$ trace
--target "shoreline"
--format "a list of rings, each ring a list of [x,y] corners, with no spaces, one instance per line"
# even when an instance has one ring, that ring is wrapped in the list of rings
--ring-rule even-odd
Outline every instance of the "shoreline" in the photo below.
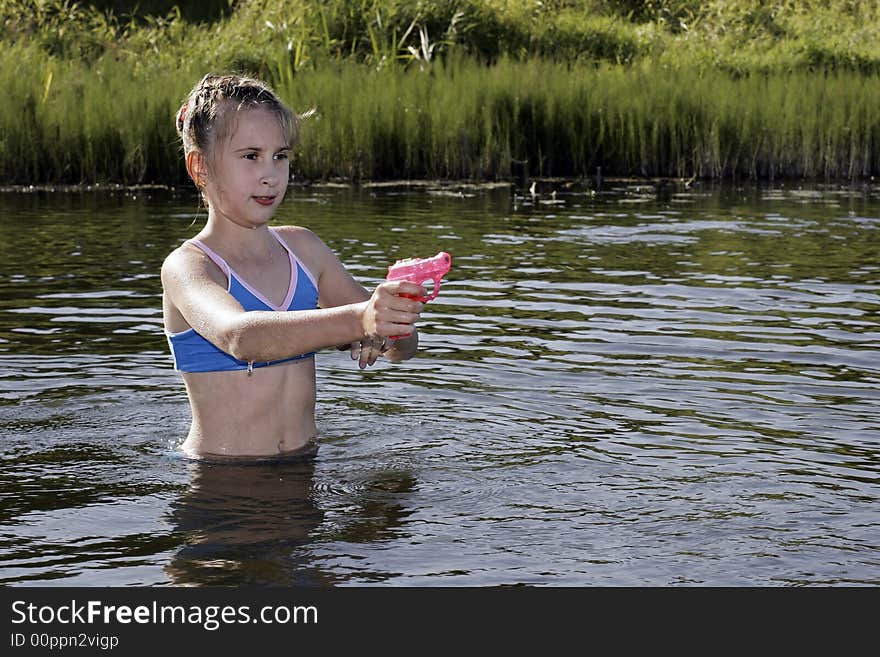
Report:
[[[586,191],[596,191],[604,187],[614,185],[652,185],[658,187],[680,187],[684,189],[733,185],[754,187],[807,185],[811,186],[864,187],[880,183],[874,176],[861,179],[821,179],[781,178],[769,180],[726,180],[662,177],[652,178],[608,176],[598,181],[594,178],[540,177],[529,178],[527,182],[542,186],[551,185]],[[528,188],[513,181],[486,181],[426,179],[397,179],[354,182],[339,180],[313,181],[294,180],[289,183],[288,189],[390,189],[405,189],[448,192],[452,190],[489,191],[508,189],[514,192],[523,191],[528,192]],[[159,191],[175,194],[197,194],[190,184],[162,184],[158,183],[126,184],[119,183],[7,184],[0,183],[0,194],[114,192],[129,193]]]

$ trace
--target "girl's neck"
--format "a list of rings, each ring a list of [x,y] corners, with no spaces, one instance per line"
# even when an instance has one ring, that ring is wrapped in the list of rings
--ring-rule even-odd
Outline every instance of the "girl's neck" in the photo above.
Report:
[[[268,224],[253,226],[242,226],[224,217],[215,216],[210,210],[206,224],[199,234],[199,238],[213,248],[217,247],[229,256],[237,259],[246,260],[256,257],[261,259],[271,255],[278,240],[270,233]]]

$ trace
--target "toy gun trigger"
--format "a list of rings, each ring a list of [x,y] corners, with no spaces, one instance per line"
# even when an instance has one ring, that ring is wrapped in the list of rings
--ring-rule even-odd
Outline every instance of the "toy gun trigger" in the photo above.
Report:
[[[434,299],[439,295],[442,276],[438,275],[437,276],[423,280],[420,285],[424,286],[429,295],[423,297],[419,297],[419,301],[425,303]]]

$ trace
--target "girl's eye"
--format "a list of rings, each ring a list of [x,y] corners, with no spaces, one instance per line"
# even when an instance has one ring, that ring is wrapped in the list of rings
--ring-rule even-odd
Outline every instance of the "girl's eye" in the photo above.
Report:
[[[283,153],[278,153],[275,155],[275,159],[280,160],[287,160],[289,156],[288,157],[288,153],[285,153],[281,152]]]
[[[253,152],[249,152],[251,153],[245,153],[243,156],[245,159],[254,160],[257,158],[257,154]]]

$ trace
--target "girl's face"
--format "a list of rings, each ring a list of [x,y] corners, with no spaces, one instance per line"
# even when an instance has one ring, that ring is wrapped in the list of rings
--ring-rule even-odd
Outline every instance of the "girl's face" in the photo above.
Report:
[[[289,177],[289,157],[290,147],[275,113],[261,109],[249,109],[238,113],[229,119],[235,121],[230,137],[219,141],[214,147],[212,175],[207,178],[205,190],[209,207],[215,214],[219,214],[239,225],[252,228],[268,223],[286,193]]]

